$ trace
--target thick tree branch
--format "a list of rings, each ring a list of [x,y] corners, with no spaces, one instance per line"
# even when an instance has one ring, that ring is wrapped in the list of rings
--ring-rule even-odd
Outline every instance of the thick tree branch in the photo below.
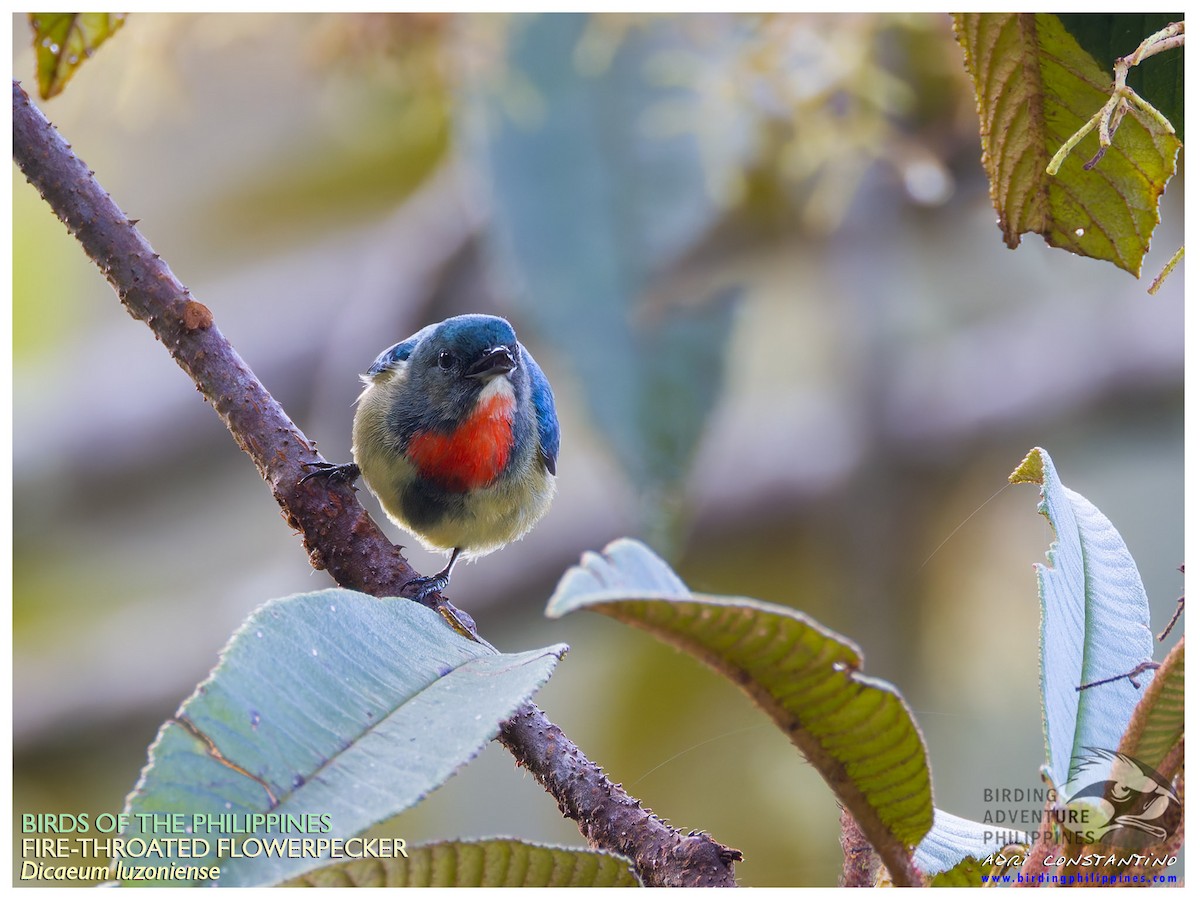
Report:
[[[313,568],[326,569],[339,585],[377,596],[399,596],[416,573],[363,509],[350,487],[313,480],[300,486],[305,464],[321,460],[313,445],[287,416],[214,324],[212,313],[188,292],[61,137],[14,80],[13,85],[13,126],[14,160],[115,289],[129,313],[147,324],[221,417],[240,447],[251,457],[291,527],[299,532]],[[593,846],[630,856],[642,881],[649,885],[734,885],[733,864],[742,855],[702,834],[686,834],[668,826],[605,777],[532,703],[502,727],[500,742],[542,783]],[[438,607],[453,622],[455,610],[443,601]]]

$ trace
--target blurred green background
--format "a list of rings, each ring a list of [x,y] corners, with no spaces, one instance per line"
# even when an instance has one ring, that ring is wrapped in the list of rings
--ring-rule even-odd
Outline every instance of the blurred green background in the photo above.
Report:
[[[1042,754],[1034,572],[1052,538],[1032,488],[1004,488],[1006,476],[1034,444],[1048,448],[1065,483],[1093,501],[1119,528],[1140,567],[1160,629],[1183,589],[1183,266],[1152,299],[1144,287],[1183,239],[1182,176],[1170,185],[1143,281],[1028,239],[1014,252],[1002,245],[982,173],[974,101],[945,15],[740,16],[134,15],[44,111],[328,459],[347,460],[357,376],[381,349],[432,321],[470,310],[508,315],[554,384],[563,427],[559,500],[527,539],[456,573],[451,596],[501,650],[567,641],[573,648],[537,702],[596,763],[674,826],[704,830],[746,854],[738,878],[753,886],[835,884],[840,864],[835,801],[791,745],[738,691],[688,658],[599,616],[546,621],[540,611],[563,570],[620,534],[647,539],[697,591],[751,596],[797,607],[861,645],[869,674],[893,681],[912,705],[930,748],[936,804],[963,817],[985,816],[984,788],[1035,788]],[[14,812],[118,812],[158,728],[210,669],[231,631],[265,599],[324,587],[247,459],[149,332],[122,312],[112,291],[14,166]],[[505,752],[494,746],[423,804],[378,829],[414,841],[500,835],[581,846],[579,832]],[[14,16],[14,76],[34,85],[28,23]],[[432,573],[442,560],[415,550],[415,567]]]

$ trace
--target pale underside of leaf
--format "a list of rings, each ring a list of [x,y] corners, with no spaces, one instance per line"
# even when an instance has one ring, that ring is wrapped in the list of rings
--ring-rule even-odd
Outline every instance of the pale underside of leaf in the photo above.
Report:
[[[1065,791],[1074,759],[1085,756],[1087,747],[1116,749],[1146,684],[1144,679],[1137,688],[1125,677],[1080,691],[1080,686],[1129,672],[1151,657],[1153,644],[1149,626],[1149,604],[1136,565],[1119,533],[1093,504],[1061,483],[1048,452],[1035,447],[1009,478],[1013,483],[1034,482],[1042,486],[1039,509],[1054,528],[1055,540],[1047,554],[1049,566],[1037,565],[1039,593],[1042,607],[1041,656],[1044,726],[1048,767],[1060,792]]]
[[[983,859],[1011,844],[1028,842],[1028,835],[1007,831],[994,824],[978,823],[935,809],[933,827],[914,851],[914,862],[923,873],[934,877],[932,884],[936,886],[979,886],[981,873],[989,868],[982,863]]]
[[[331,590],[271,602],[258,610],[232,639],[216,669],[163,728],[151,749],[149,762],[127,803],[126,813],[179,813],[191,824],[194,816],[205,816],[192,833],[210,840],[210,856],[195,861],[196,866],[220,862],[222,885],[272,884],[321,864],[324,860],[293,856],[227,858],[217,852],[219,837],[348,838],[418,802],[477,754],[512,713],[545,681],[565,646],[519,654],[496,654],[454,633],[435,612],[408,601],[378,599],[350,591]],[[236,829],[246,815],[325,816],[316,833],[285,824]],[[135,817],[126,836],[155,836]]]

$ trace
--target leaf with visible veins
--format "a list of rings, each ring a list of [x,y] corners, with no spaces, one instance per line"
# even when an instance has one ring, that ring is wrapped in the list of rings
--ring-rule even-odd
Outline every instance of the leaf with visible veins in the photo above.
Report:
[[[955,28],[975,89],[985,168],[1003,236],[1009,247],[1017,247],[1023,233],[1041,234],[1048,244],[1077,254],[1108,261],[1138,277],[1159,217],[1159,202],[1168,180],[1173,176],[1180,143],[1176,135],[1136,106],[1125,115],[1106,154],[1089,172],[1083,166],[1098,153],[1099,143],[1095,130],[1077,145],[1054,177],[1045,172],[1051,157],[1108,102],[1114,73],[1103,70],[1066,30],[1057,16],[1048,14],[977,13],[954,15]]]
[[[663,560],[638,541],[623,538],[608,545],[602,554],[586,553],[581,564],[565,574],[548,605],[547,615],[555,617],[586,608],[639,628],[688,653],[732,680],[760,706],[821,774],[838,799],[850,811],[898,884],[913,876],[908,854],[933,825],[931,779],[924,740],[906,703],[891,684],[862,674],[863,655],[851,642],[795,610],[747,598],[694,595]]]

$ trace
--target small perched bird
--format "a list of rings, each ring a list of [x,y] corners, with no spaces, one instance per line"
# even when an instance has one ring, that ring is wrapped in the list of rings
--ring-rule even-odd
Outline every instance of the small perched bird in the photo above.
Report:
[[[474,314],[454,317],[427,327],[381,353],[362,378],[366,386],[358,400],[353,426],[353,463],[338,466],[327,463],[309,464],[317,469],[302,480],[323,476],[351,482],[361,474],[389,517],[432,550],[451,551],[448,565],[436,575],[413,580],[419,599],[445,589],[457,559],[483,556],[524,535],[546,512],[553,498],[560,436],[552,390],[540,367],[518,340],[510,323],[499,317]]]

